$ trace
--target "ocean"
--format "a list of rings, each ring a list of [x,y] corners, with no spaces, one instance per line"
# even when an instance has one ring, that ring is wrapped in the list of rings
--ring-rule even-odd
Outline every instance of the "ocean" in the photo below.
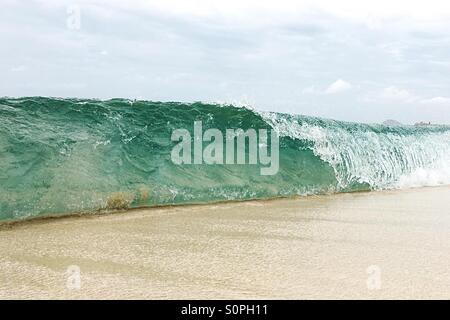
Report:
[[[276,198],[283,197],[430,186],[450,184],[450,126],[439,125],[390,127],[377,124],[352,123],[307,116],[258,111],[247,107],[222,104],[137,101],[122,99],[101,100],[25,97],[21,98],[0,98],[0,220],[14,220],[48,215],[77,213],[151,206]],[[259,164],[175,164],[171,159],[171,152],[177,143],[171,140],[172,131],[182,128],[192,132],[195,121],[201,121],[204,129],[214,128],[224,132],[234,128],[275,131],[279,137],[279,171],[273,175],[261,175]]]

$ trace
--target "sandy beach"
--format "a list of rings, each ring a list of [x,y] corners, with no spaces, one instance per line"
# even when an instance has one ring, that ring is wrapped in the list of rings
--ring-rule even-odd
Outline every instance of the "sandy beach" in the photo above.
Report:
[[[330,195],[267,201],[255,201],[209,205],[141,209],[107,215],[75,217],[34,221],[0,228],[0,299],[52,299],[113,298],[136,299],[257,299],[366,298],[370,299],[393,298],[450,298],[450,187],[439,187],[392,191]],[[73,270],[80,272],[78,285],[73,287]]]

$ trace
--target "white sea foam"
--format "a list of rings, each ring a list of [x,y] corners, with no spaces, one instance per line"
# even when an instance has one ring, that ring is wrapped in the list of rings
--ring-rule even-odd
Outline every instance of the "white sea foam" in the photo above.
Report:
[[[367,125],[345,123],[323,120],[318,121],[312,118],[302,118],[272,113],[259,113],[273,127],[280,137],[287,137],[312,142],[311,148],[315,155],[330,165],[334,170],[340,188],[346,188],[355,183],[367,183],[374,189],[405,188],[409,187],[432,186],[450,184],[450,130],[427,130],[423,128],[406,127],[395,130],[386,130],[386,128]]]

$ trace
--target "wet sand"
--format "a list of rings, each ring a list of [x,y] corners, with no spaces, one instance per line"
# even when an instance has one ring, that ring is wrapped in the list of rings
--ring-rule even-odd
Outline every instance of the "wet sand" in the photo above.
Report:
[[[186,299],[254,299],[368,298],[372,299],[389,298],[450,298],[450,187],[440,187],[393,191],[349,194],[266,201],[258,201],[209,205],[143,209],[101,216],[76,217],[37,221],[0,228],[0,298],[55,299],[103,298]],[[80,271],[79,283],[76,272],[78,267]]]

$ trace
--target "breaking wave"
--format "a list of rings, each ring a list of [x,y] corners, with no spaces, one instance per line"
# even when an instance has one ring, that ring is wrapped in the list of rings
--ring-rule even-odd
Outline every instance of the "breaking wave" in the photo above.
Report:
[[[0,98],[0,219],[20,219],[38,215],[96,211],[103,209],[125,209],[131,207],[269,198],[304,195],[450,184],[450,126],[410,126],[392,127],[344,122],[304,116],[255,111],[247,108],[215,104],[135,101],[116,99],[106,101],[34,97],[32,98]],[[192,131],[193,121],[202,121],[204,129],[212,128],[272,129],[280,136],[279,172],[272,176],[261,176],[258,165],[175,165],[170,158],[171,151],[176,142],[171,141],[172,130],[183,128]]]

